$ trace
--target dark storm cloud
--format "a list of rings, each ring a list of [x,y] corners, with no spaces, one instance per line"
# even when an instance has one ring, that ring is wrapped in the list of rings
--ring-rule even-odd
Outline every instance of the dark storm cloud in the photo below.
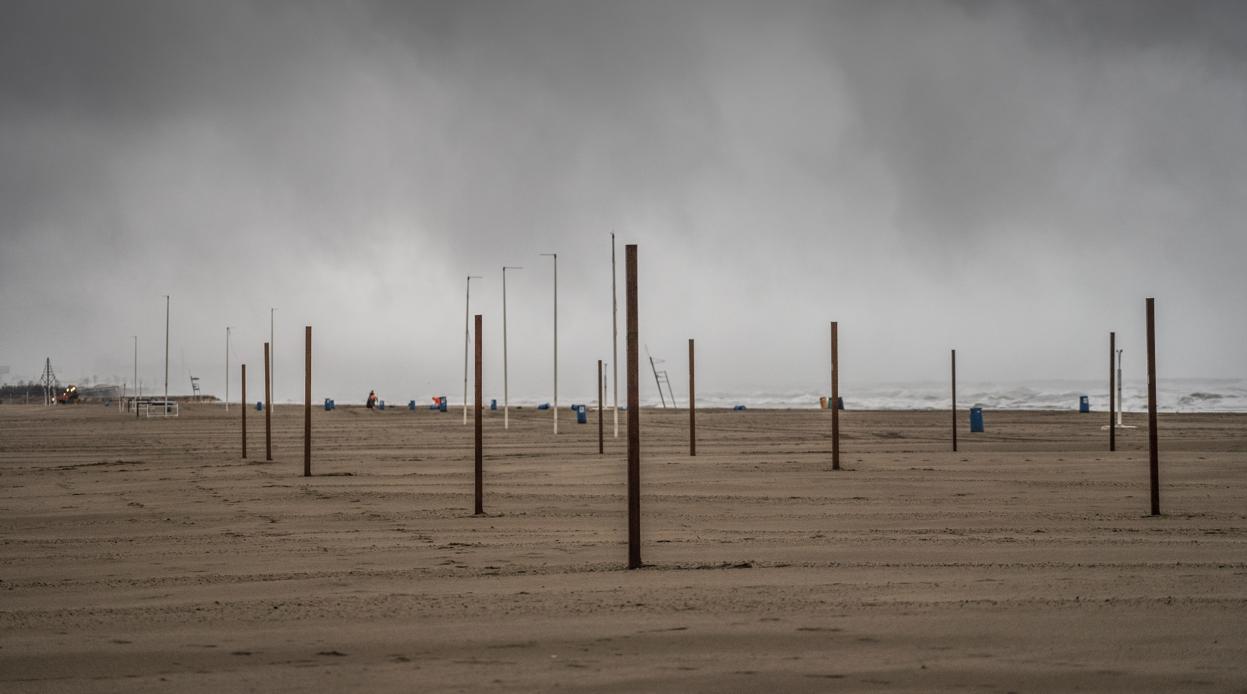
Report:
[[[981,377],[1084,376],[1098,374],[1099,353],[1082,345],[1114,327],[1137,338],[1140,297],[1155,292],[1173,317],[1162,347],[1174,374],[1243,376],[1242,329],[1219,319],[1247,299],[1239,258],[1247,253],[1247,107],[1244,12],[1240,3],[1107,2],[553,3],[9,2],[0,31],[0,196],[4,319],[33,326],[32,334],[5,338],[1,361],[31,374],[49,350],[74,373],[124,373],[129,334],[144,334],[142,353],[154,356],[163,330],[162,294],[175,294],[178,346],[206,381],[219,367],[218,332],[233,324],[249,360],[267,334],[267,307],[279,306],[278,363],[297,363],[298,325],[321,325],[328,386],[350,393],[387,380],[403,391],[456,390],[464,274],[486,274],[473,296],[496,331],[501,264],[525,265],[512,279],[513,392],[539,395],[548,379],[549,265],[536,252],[560,251],[562,351],[587,363],[609,349],[608,231],[642,244],[646,338],[659,354],[677,355],[684,336],[703,338],[706,378],[725,389],[822,382],[825,319],[842,319],[856,379],[913,378],[938,370],[949,343],[978,346]],[[563,382],[586,394],[593,386],[568,361]]]

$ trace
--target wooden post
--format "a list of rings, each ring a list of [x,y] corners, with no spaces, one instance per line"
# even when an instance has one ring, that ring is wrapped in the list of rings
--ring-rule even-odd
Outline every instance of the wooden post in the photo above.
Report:
[[[599,450],[600,455],[604,454],[604,433],[603,410],[603,362],[599,359],[597,362],[598,388],[598,428]]]
[[[266,461],[272,461],[271,422],[271,382],[270,359],[270,343],[264,343],[265,379],[265,405],[264,403],[265,422]]]
[[[305,326],[305,396],[304,431],[304,477],[311,477],[311,425],[312,359],[312,326]]]
[[[640,547],[640,435],[638,314],[637,291],[637,245],[631,244],[625,246],[626,264],[626,325],[628,436],[627,462],[628,498],[628,534],[629,548],[628,569],[639,569],[642,565]]]
[[[1114,362],[1115,358],[1115,332],[1110,332],[1109,369],[1109,452],[1115,451],[1115,419],[1116,409],[1120,404],[1116,402],[1116,383],[1115,366]]]
[[[246,381],[246,364],[241,364],[241,387],[242,391],[241,396],[242,407],[240,408],[241,412],[241,445],[242,459],[246,459],[247,455],[246,412],[247,408]]]
[[[689,441],[690,457],[696,457],[696,436],[695,413],[696,409],[695,386],[695,362],[694,339],[690,338],[688,342],[689,360]]]
[[[475,332],[474,341],[475,351],[474,374],[474,429],[475,451],[474,461],[475,479],[475,513],[479,515],[483,514],[483,442],[482,429],[483,421],[482,398],[482,317],[479,313],[474,316],[475,324]]]
[[[1160,515],[1157,414],[1154,309],[1154,298],[1146,298],[1147,347],[1148,403],[1151,503],[1151,516]]]
[[[839,404],[838,383],[838,322],[831,321],[831,346],[832,380],[831,406],[832,410],[832,443],[833,447],[832,464],[832,470],[840,470]]]
[[[956,403],[956,352],[954,348],[951,352],[951,391],[952,405],[951,409],[952,417],[952,448],[953,452],[957,452],[957,426]]]

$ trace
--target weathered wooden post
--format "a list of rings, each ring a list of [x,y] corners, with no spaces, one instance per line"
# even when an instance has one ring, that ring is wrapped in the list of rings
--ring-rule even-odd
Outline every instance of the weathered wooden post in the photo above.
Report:
[[[625,246],[626,266],[626,303],[627,400],[628,416],[627,426],[628,442],[627,460],[628,498],[628,532],[629,548],[628,569],[637,569],[642,567],[640,547],[640,435],[638,310],[637,297],[637,245],[630,244]]]
[[[838,322],[832,320],[831,328],[832,393],[831,397],[832,419],[832,439],[833,451],[832,470],[841,470],[840,458],[839,413],[838,374]]]
[[[952,418],[952,448],[953,452],[957,452],[957,425],[956,402],[956,351],[954,348],[951,352],[951,392],[952,404],[951,408]]]
[[[1160,515],[1160,508],[1158,452],[1157,409],[1155,350],[1154,298],[1146,298],[1147,348],[1148,402],[1151,502],[1151,516]]]
[[[475,328],[474,344],[475,348],[474,379],[474,428],[475,450],[474,462],[475,482],[475,513],[479,515],[483,514],[483,441],[482,376],[482,317],[479,313],[474,316]]]
[[[696,457],[696,435],[695,414],[696,410],[695,385],[695,362],[694,339],[690,338],[688,342],[689,358],[689,441],[690,457]]]
[[[1110,452],[1115,451],[1115,419],[1116,409],[1121,404],[1116,402],[1116,379],[1114,359],[1115,359],[1115,332],[1110,332],[1109,369],[1109,448]]]
[[[604,433],[603,410],[603,362],[599,359],[597,362],[598,388],[598,429],[599,455],[604,454]]]
[[[264,401],[265,423],[266,461],[272,461],[271,424],[271,382],[270,359],[270,343],[264,343],[265,377],[265,403]]]
[[[241,364],[241,387],[242,391],[241,396],[242,407],[240,408],[241,412],[241,447],[242,459],[247,459],[247,442],[246,423],[247,419],[246,370],[246,364]]]
[[[311,421],[312,345],[312,326],[305,326],[305,402],[304,425],[304,477],[311,477]]]

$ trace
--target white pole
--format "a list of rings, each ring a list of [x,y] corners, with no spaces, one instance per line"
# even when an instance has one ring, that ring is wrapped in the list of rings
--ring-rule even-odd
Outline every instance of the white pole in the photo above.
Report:
[[[544,253],[539,255],[553,257],[553,287],[554,291],[553,302],[553,364],[554,368],[553,379],[554,392],[553,399],[553,431],[557,436],[558,430],[558,356],[557,287],[557,253]]]
[[[226,343],[225,366],[225,408],[228,413],[230,400],[229,395],[229,358],[230,336],[230,326],[226,326]]]
[[[614,437],[619,438],[619,413],[618,390],[618,361],[617,338],[618,334],[617,323],[616,267],[615,252],[615,235],[613,231],[611,235],[612,245],[611,253],[612,269],[612,325],[613,329],[612,344],[613,352],[612,356],[614,407]]]
[[[504,429],[509,429],[509,394],[508,371],[507,342],[507,307],[506,284],[506,272],[508,269],[517,270],[523,268],[518,266],[502,266],[503,299],[503,345],[504,367]]]
[[[141,388],[139,385],[137,374],[137,335],[133,337],[134,341],[134,381],[136,384],[136,397],[141,397]],[[135,405],[137,413],[137,402]]]
[[[469,339],[469,319],[470,297],[470,281],[475,278],[478,279],[481,277],[468,275],[466,280],[465,303],[465,332],[464,355],[464,385],[463,408],[463,423],[465,426],[468,422],[468,398],[467,394],[468,384],[468,361]]]
[[[275,308],[270,308],[270,366],[269,383],[272,402],[276,404],[277,398],[275,384],[275,376],[276,372],[275,365],[275,331],[274,329],[275,321],[274,317],[275,313]]]
[[[164,394],[164,416],[168,416],[168,361],[169,337],[170,295],[166,295],[166,329],[165,352]]]

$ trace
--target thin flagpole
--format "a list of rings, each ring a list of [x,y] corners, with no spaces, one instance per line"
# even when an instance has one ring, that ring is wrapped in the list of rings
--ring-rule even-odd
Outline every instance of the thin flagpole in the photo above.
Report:
[[[612,361],[613,377],[612,382],[614,407],[613,411],[614,429],[614,437],[619,438],[618,362],[618,343],[616,273],[615,233],[611,232],[612,291]]]

